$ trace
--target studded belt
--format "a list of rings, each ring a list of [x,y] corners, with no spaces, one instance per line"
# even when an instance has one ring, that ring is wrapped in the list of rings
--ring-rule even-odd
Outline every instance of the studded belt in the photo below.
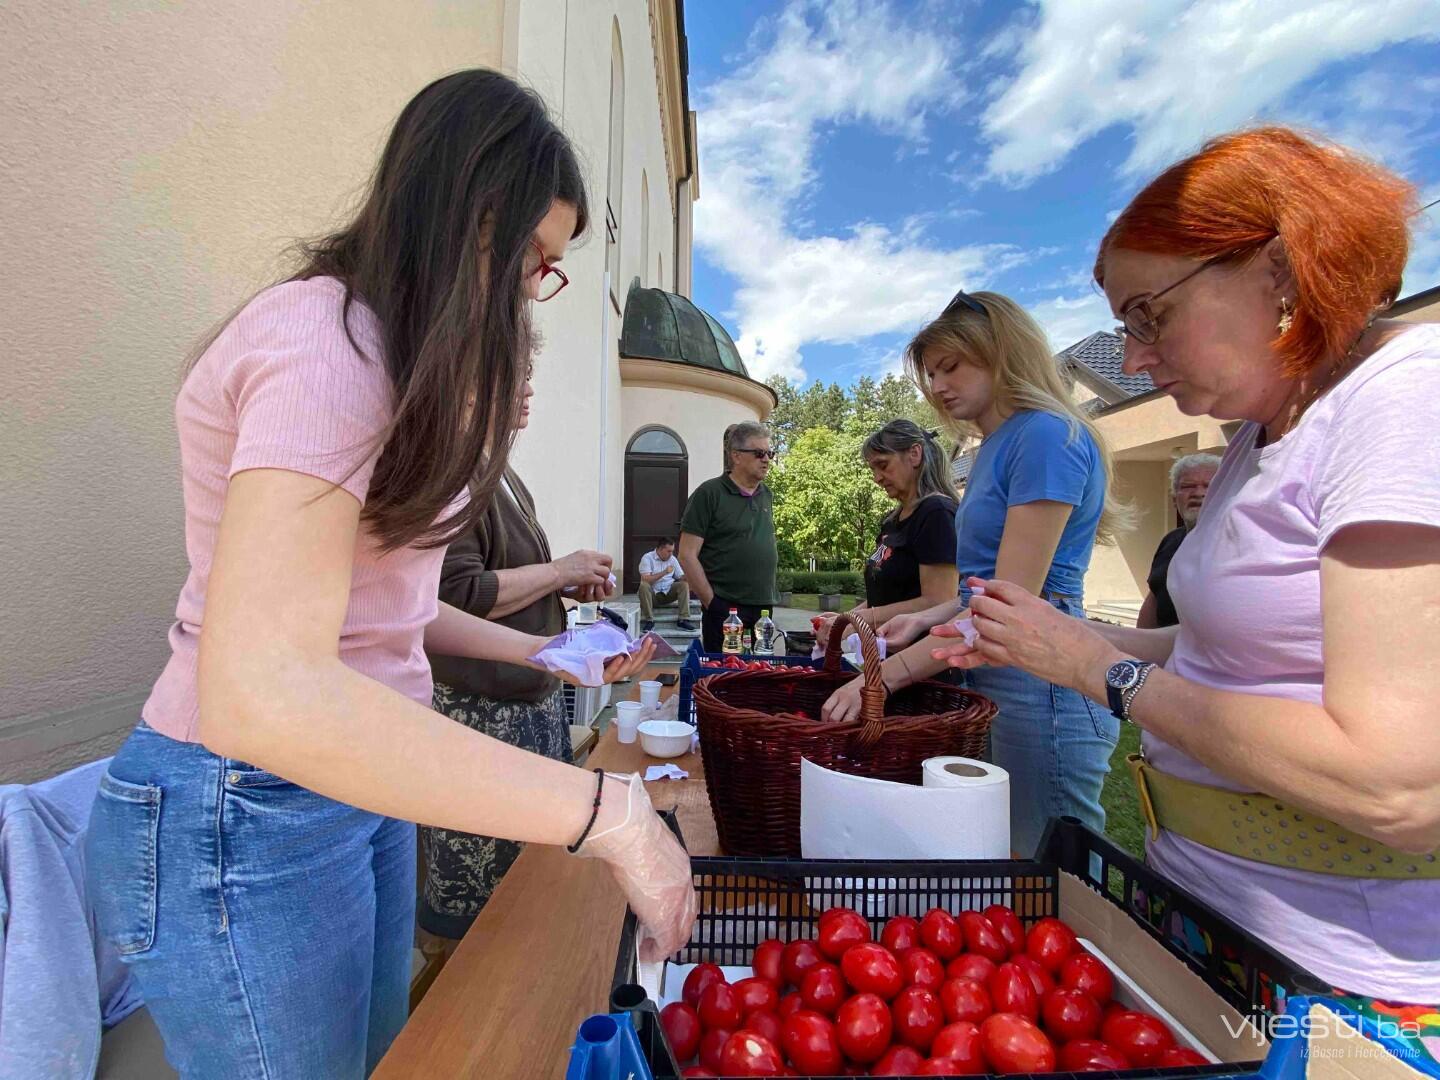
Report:
[[[1440,879],[1440,851],[1421,854],[1407,853],[1357,834],[1335,823],[1297,809],[1260,793],[1238,793],[1181,779],[1153,768],[1140,754],[1132,754],[1126,759],[1138,790],[1141,809],[1154,840],[1161,828],[1217,851],[1277,867],[1357,878],[1394,879]]]

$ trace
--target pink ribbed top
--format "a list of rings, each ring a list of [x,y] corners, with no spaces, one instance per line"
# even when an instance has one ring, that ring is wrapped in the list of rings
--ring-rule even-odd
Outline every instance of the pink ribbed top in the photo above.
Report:
[[[353,348],[342,326],[343,286],[333,278],[281,284],[259,294],[225,328],[187,376],[175,406],[183,473],[186,547],[190,568],[169,634],[172,653],[141,714],[154,729],[182,741],[196,740],[198,712],[196,678],[198,643],[214,546],[230,478],[250,468],[282,468],[334,482],[364,502],[381,446],[377,441],[392,416],[393,388],[379,360],[381,352],[374,315],[358,303],[352,306],[349,326],[371,360]],[[422,646],[423,629],[438,613],[438,580],[445,549],[406,548],[382,557],[364,530],[357,539],[348,606],[339,643],[339,656],[346,665],[428,706],[432,691],[430,668]]]

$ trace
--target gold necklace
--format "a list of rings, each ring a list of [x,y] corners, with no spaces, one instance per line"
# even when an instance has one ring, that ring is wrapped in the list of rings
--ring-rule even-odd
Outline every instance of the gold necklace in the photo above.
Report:
[[[1354,360],[1356,352],[1365,335],[1374,323],[1376,315],[1372,314],[1340,361],[1336,364],[1327,378],[1317,383],[1304,399],[1291,409],[1291,413],[1279,436],[1283,438],[1287,434],[1292,431],[1307,410],[1313,405],[1320,395],[1343,380]]]

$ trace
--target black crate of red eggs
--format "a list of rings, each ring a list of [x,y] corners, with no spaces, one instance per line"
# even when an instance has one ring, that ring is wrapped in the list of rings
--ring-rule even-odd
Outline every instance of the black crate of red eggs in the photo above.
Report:
[[[680,675],[678,716],[682,721],[696,723],[693,700],[693,690],[697,681],[710,676],[749,670],[769,670],[775,668],[816,669],[822,668],[825,660],[806,657],[764,654],[733,654],[704,652],[699,639],[692,642],[682,662]],[[842,660],[842,669],[848,671],[856,670],[847,662]]]
[[[611,1008],[632,1009],[655,1080],[683,1077],[780,1076],[1114,1075],[1128,1077],[1259,1077],[1265,1016],[1283,1013],[1288,994],[1320,992],[1322,984],[1083,826],[1069,820],[1053,822],[1036,861],[931,862],[693,858],[701,912],[689,944],[662,966],[637,962],[634,915],[626,912]]]

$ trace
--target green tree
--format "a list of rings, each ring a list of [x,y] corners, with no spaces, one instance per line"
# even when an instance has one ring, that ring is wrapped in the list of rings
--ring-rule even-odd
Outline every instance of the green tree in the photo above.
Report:
[[[847,561],[853,565],[869,555],[881,519],[890,507],[889,501],[874,483],[859,453],[863,437],[852,423],[845,432],[818,425],[803,432],[790,445],[768,481],[775,495],[775,522],[777,534],[798,556]]]
[[[937,418],[914,384],[905,376],[891,373],[879,381],[864,375],[848,388],[816,382],[801,390],[781,376],[773,376],[767,384],[777,395],[778,403],[768,422],[781,446],[791,446],[803,432],[819,426],[840,432],[853,422],[873,431],[892,419],[907,417],[928,430],[936,426]]]
[[[777,443],[784,451],[768,482],[774,493],[777,537],[782,566],[803,566],[808,558],[854,564],[869,556],[880,522],[893,506],[873,481],[859,451],[866,437],[892,419],[907,418],[928,431],[938,426],[938,418],[909,377],[891,372],[879,380],[864,375],[849,387],[815,382],[802,390],[780,376],[768,381],[779,401],[769,421]]]

